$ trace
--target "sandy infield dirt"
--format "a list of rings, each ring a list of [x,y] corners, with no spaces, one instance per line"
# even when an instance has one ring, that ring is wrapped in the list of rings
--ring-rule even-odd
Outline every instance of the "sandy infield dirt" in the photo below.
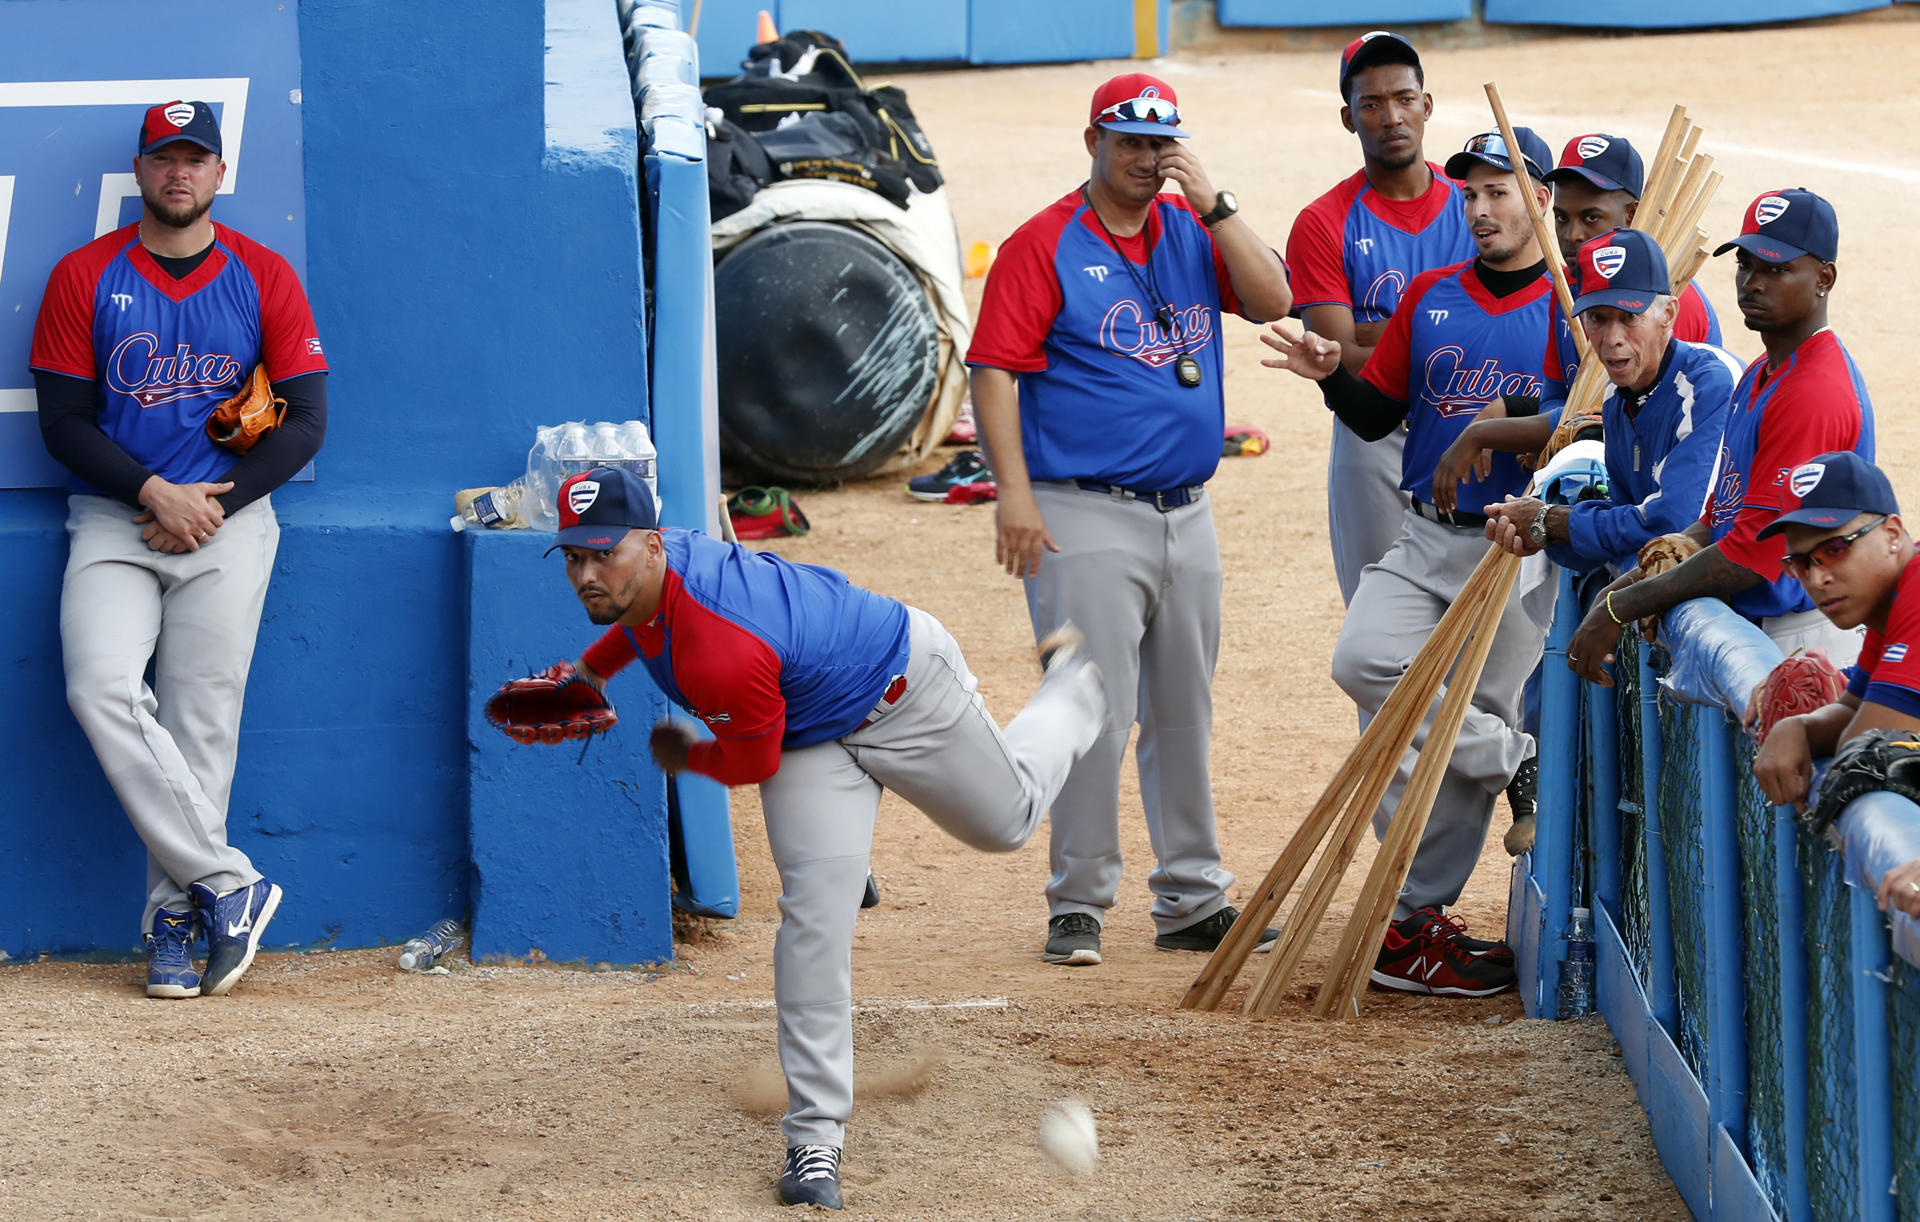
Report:
[[[849,1136],[845,1178],[851,1211],[896,1219],[1684,1219],[1603,1024],[1525,1022],[1513,996],[1472,1003],[1369,994],[1360,1021],[1328,1025],[1305,1014],[1303,986],[1276,1019],[1202,1015],[1171,1009],[1203,958],[1154,952],[1143,880],[1151,860],[1133,789],[1121,814],[1129,867],[1098,969],[1041,965],[1045,842],[1001,858],[970,853],[891,796],[881,811],[874,860],[886,901],[860,918],[855,964],[861,1081],[881,1097],[932,1058],[918,1092],[861,1100]],[[144,999],[140,965],[25,964],[0,967],[8,1019],[0,1035],[0,1219],[719,1219],[773,1217],[781,1138],[764,1096],[774,1054],[770,959],[777,893],[754,792],[733,804],[745,899],[740,920],[688,929],[671,970],[590,972],[543,965],[456,965],[449,976],[400,976],[390,951],[263,955],[233,997],[173,1005]],[[1880,457],[1897,471],[1920,456],[1911,417],[1909,212],[1920,165],[1875,64],[1920,61],[1920,13],[1761,32],[1537,40],[1426,54],[1437,109],[1426,147],[1436,160],[1489,122],[1479,85],[1497,79],[1516,122],[1535,124],[1555,147],[1580,131],[1618,130],[1650,150],[1672,102],[1685,101],[1728,180],[1707,218],[1711,233],[1728,236],[1760,190],[1805,184],[1836,202],[1844,235],[1832,316],[1877,400]],[[1259,367],[1254,327],[1228,321],[1228,417],[1268,431],[1273,453],[1225,462],[1212,486],[1227,574],[1213,765],[1221,833],[1237,900],[1264,872],[1355,737],[1355,716],[1327,675],[1341,611],[1325,537],[1324,463],[1330,420],[1304,382]],[[778,549],[935,612],[960,640],[996,715],[1008,719],[1036,684],[1021,588],[991,566],[992,510],[914,504],[894,478],[800,495],[815,531]],[[1191,51],[1155,67],[1177,86],[1197,153],[1269,243],[1281,248],[1296,211],[1358,165],[1357,144],[1338,126],[1334,52]],[[902,77],[945,165],[962,239],[996,241],[1085,176],[1080,131],[1093,85],[1133,64],[1087,64]],[[1085,1099],[1100,1123],[1104,1163],[1094,1178],[1070,1181],[1047,1169],[1034,1140],[1041,1110],[1063,1095]],[[1458,911],[1483,935],[1502,929],[1508,873],[1501,807],[1488,851]],[[1702,277],[1738,356],[1760,350],[1735,313],[1727,259]],[[1330,920],[1302,978],[1317,983],[1341,920]],[[1333,911],[1342,920],[1374,847],[1367,842]]]

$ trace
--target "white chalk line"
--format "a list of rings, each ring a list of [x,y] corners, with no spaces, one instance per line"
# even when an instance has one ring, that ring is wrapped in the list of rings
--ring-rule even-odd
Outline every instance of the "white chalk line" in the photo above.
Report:
[[[945,1001],[914,999],[856,1004],[851,1008],[854,1014],[873,1013],[882,1014],[958,1010],[985,1010],[1006,1011],[1011,1004],[1007,996]],[[689,1014],[706,1015],[743,1011],[762,1011],[776,1009],[777,1003],[772,1000],[744,1000],[693,1004],[688,1005]]]

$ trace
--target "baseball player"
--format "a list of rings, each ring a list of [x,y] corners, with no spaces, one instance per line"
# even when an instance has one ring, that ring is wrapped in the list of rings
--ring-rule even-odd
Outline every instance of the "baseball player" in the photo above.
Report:
[[[1793,472],[1789,483],[1803,492],[1797,508],[1784,513],[1760,533],[1760,539],[1776,534],[1784,552],[1781,566],[1795,577],[1821,612],[1842,628],[1865,627],[1866,633],[1858,662],[1846,670],[1848,687],[1839,700],[1813,712],[1777,720],[1755,757],[1754,774],[1771,802],[1807,806],[1814,757],[1834,755],[1855,737],[1877,729],[1891,730],[1908,739],[1920,732],[1920,659],[1908,660],[1908,643],[1920,638],[1920,593],[1915,592],[1914,544],[1900,517],[1898,503],[1885,474],[1853,452],[1821,454]],[[1878,907],[1920,918],[1920,860],[1910,860],[1884,870],[1875,890]]]
[[[568,577],[593,623],[614,626],[578,661],[578,674],[598,686],[637,658],[667,698],[703,721],[715,737],[700,742],[685,722],[663,722],[651,732],[653,757],[668,774],[690,771],[730,785],[758,784],[771,852],[783,886],[773,960],[781,1058],[791,1101],[782,1125],[789,1145],[779,1190],[783,1201],[841,1208],[839,1162],[852,1103],[851,949],[882,788],[899,793],[957,838],[978,849],[1010,852],[1031,837],[1073,765],[1103,730],[1106,707],[1101,680],[1074,630],[1065,626],[1040,643],[1045,675],[1037,694],[1003,732],[991,718],[957,644],[933,616],[857,587],[832,569],[801,565],[684,530],[657,528],[656,508],[643,482],[621,468],[598,468],[568,479],[558,491],[559,534]]]
[[[1553,217],[1563,260],[1572,267],[1582,246],[1596,236],[1632,225],[1645,180],[1642,158],[1626,138],[1603,133],[1591,133],[1569,139],[1556,166],[1545,177],[1554,192]],[[1691,282],[1677,298],[1673,335],[1683,341],[1722,345],[1722,336],[1717,316],[1696,283]],[[1566,380],[1570,382],[1579,362],[1570,332],[1562,332],[1562,357],[1567,361]]]
[[[1009,574],[1022,577],[1036,635],[1073,620],[1105,677],[1111,719],[1052,807],[1047,962],[1099,964],[1101,922],[1116,897],[1122,870],[1118,826],[1119,777],[1127,740],[1136,719],[1143,807],[1159,867],[1149,876],[1157,948],[1212,951],[1239,914],[1226,901],[1232,878],[1221,866],[1208,769],[1212,675],[1218,651],[1222,571],[1206,485],[1220,461],[1224,415],[1221,325],[1223,310],[1262,320],[1283,317],[1291,303],[1282,262],[1241,217],[1232,192],[1217,189],[1184,140],[1175,93],[1164,81],[1136,72],[1111,79],[1095,91],[1083,143],[1093,162],[1090,179],[1024,224],[1004,243],[987,281],[968,359],[978,427],[998,482],[996,557]],[[1158,194],[1169,179],[1181,194]]]
[[[1286,246],[1296,311],[1309,331],[1341,344],[1342,362],[1350,373],[1359,374],[1410,281],[1424,271],[1469,260],[1476,254],[1457,185],[1423,155],[1424,128],[1434,109],[1419,58],[1411,43],[1398,34],[1377,30],[1349,43],[1342,53],[1339,75],[1342,124],[1359,138],[1364,166],[1300,212]],[[1328,467],[1328,527],[1342,600],[1350,604],[1364,566],[1377,562],[1397,539],[1406,505],[1400,486],[1406,432],[1398,428],[1377,441],[1365,442],[1335,418]]]
[[[1852,449],[1871,462],[1875,432],[1871,404],[1862,377],[1837,336],[1827,327],[1827,298],[1837,278],[1838,220],[1829,202],[1809,190],[1796,188],[1763,193],[1747,208],[1740,235],[1716,249],[1716,255],[1736,249],[1735,293],[1748,328],[1759,333],[1767,351],[1746,368],[1734,389],[1714,483],[1703,516],[1686,531],[1703,549],[1675,568],[1642,581],[1637,568],[1617,579],[1591,608],[1568,647],[1568,665],[1589,680],[1611,686],[1607,666],[1624,625],[1697,597],[1719,597],[1767,632],[1784,653],[1820,646],[1837,666],[1850,664],[1860,651],[1860,633],[1839,628],[1816,610],[1797,581],[1781,574],[1777,555],[1758,538],[1785,505],[1790,473],[1818,453]]]
[[[1487,536],[1522,557],[1544,550],[1553,561],[1580,573],[1611,564],[1616,572],[1633,567],[1642,544],[1660,535],[1679,532],[1698,519],[1713,481],[1732,389],[1742,369],[1733,356],[1716,346],[1679,340],[1674,333],[1678,309],[1663,252],[1651,238],[1637,230],[1617,229],[1586,242],[1571,265],[1576,282],[1575,312],[1613,385],[1601,407],[1609,497],[1565,506],[1525,496],[1487,507]],[[1554,415],[1542,414],[1472,423],[1440,463],[1441,483],[1486,445],[1536,453],[1546,444],[1555,425]],[[1532,431],[1516,444],[1489,440],[1494,429],[1517,433],[1525,427]]]
[[[1343,368],[1339,344],[1310,332],[1296,339],[1277,325],[1262,339],[1281,355],[1262,363],[1320,382],[1329,407],[1362,438],[1378,438],[1405,422],[1408,430],[1401,487],[1410,497],[1399,538],[1381,561],[1364,570],[1332,659],[1335,680],[1369,716],[1377,712],[1486,551],[1481,513],[1436,507],[1437,498],[1475,506],[1524,489],[1526,476],[1512,456],[1500,453],[1454,489],[1435,485],[1436,463],[1460,431],[1488,403],[1501,396],[1545,397],[1560,393],[1549,351],[1550,281],[1513,172],[1512,154],[1498,131],[1474,137],[1446,166],[1448,176],[1461,182],[1466,216],[1479,253],[1472,262],[1422,273],[1410,284],[1360,378]],[[1479,859],[1495,799],[1534,754],[1532,738],[1517,730],[1522,684],[1540,656],[1551,597],[1550,582],[1516,592],[1504,613],[1371,979],[1384,987],[1422,993],[1485,996],[1514,987],[1514,960],[1504,943],[1471,939],[1445,908],[1456,900]],[[1375,816],[1375,830],[1384,835],[1426,736],[1422,727]],[[1549,148],[1527,127],[1515,132],[1536,183]],[[1539,204],[1545,208],[1547,189],[1536,184]]]
[[[30,350],[42,436],[49,451],[68,471],[70,552],[61,594],[61,630],[68,701],[149,856],[143,926],[151,998],[227,994],[250,964],[282,894],[228,838],[226,824],[244,691],[280,531],[268,496],[316,454],[326,428],[325,362],[309,304],[293,271],[280,256],[210,218],[209,209],[225,174],[220,129],[205,102],[174,101],[145,111],[132,168],[143,202],[140,220],[65,255],[49,278]],[[214,444],[206,426],[214,406],[240,389],[261,364],[287,410],[283,422],[241,458]],[[209,941],[204,973],[193,965],[196,917]]]
[[[1830,756],[1855,735],[1881,728],[1920,731],[1920,656],[1909,661],[1907,643],[1920,639],[1920,593],[1915,593],[1914,541],[1904,528],[1895,494],[1885,474],[1855,452],[1841,451],[1817,455],[1791,473],[1790,490],[1799,493],[1797,506],[1782,513],[1756,534],[1757,541],[1772,541],[1780,567],[1798,582],[1819,611],[1843,629],[1867,629],[1858,661],[1844,670],[1849,687],[1837,701],[1811,713],[1784,717],[1774,723],[1756,755],[1753,772],[1771,802],[1806,806],[1815,758]]]

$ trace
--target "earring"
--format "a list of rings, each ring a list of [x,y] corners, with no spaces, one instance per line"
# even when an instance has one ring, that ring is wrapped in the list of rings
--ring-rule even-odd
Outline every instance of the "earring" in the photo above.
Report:
[[[1818,290],[1817,295],[1822,298],[1827,297],[1827,290]]]

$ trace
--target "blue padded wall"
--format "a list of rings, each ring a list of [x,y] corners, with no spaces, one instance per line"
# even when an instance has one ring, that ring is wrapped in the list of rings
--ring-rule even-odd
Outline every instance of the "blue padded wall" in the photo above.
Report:
[[[1218,0],[1218,22],[1223,26],[1293,27],[1352,25],[1362,29],[1422,22],[1436,22],[1466,19],[1472,16],[1472,0],[1356,0],[1352,4],[1334,5],[1307,4],[1297,0]]]
[[[1626,29],[1680,28],[1780,22],[1888,7],[1888,0],[1689,0],[1682,4],[1652,0],[1622,0],[1601,10],[1569,0],[1486,0],[1484,18],[1489,23],[1597,26]]]
[[[330,361],[331,429],[313,483],[289,485],[273,497],[284,531],[249,688],[230,818],[232,837],[289,892],[268,944],[360,946],[396,941],[472,904],[469,846],[470,693],[506,677],[468,668],[469,562],[446,523],[455,489],[510,479],[523,468],[535,425],[579,415],[649,418],[635,123],[614,6],[609,0],[474,0],[454,10],[373,0],[305,0],[296,6],[234,6],[298,19],[299,125],[288,165],[304,165],[305,279]],[[0,629],[17,696],[0,705],[9,801],[1,807],[0,952],[123,953],[137,947],[144,855],[64,705],[56,605],[66,546],[58,493],[0,490]],[[26,60],[59,70],[60,47],[92,46],[103,5],[14,0],[0,4],[0,51],[11,50],[31,15],[41,49]],[[267,35],[242,22],[194,72],[254,80],[247,105],[290,106]],[[592,639],[577,610],[528,606],[510,586],[483,598],[488,631],[531,640]],[[115,28],[153,64],[212,45],[161,7],[132,3]],[[592,958],[660,958],[671,952],[663,924],[645,921],[646,954],[603,914],[569,946]],[[592,842],[661,820],[658,777],[642,764],[638,804],[606,811],[607,825],[564,828]],[[489,801],[538,810],[545,775],[507,759],[489,771]],[[118,133],[76,125],[107,163],[127,160],[138,111]],[[667,882],[664,869],[634,883],[634,911],[663,911]],[[297,254],[299,241],[264,218],[250,223],[260,238]],[[266,126],[248,129],[249,158],[267,149]],[[505,929],[488,945],[511,948],[517,935]]]

